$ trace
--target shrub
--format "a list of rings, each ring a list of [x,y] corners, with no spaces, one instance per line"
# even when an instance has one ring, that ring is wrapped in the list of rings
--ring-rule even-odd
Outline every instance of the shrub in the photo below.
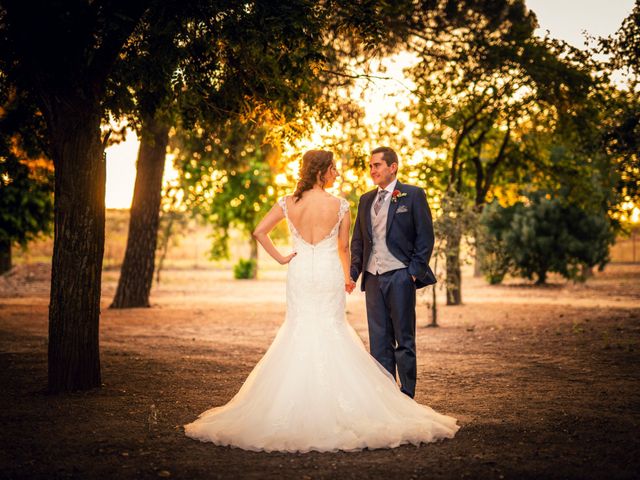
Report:
[[[234,279],[251,279],[255,278],[257,270],[257,264],[256,260],[252,259],[244,259],[242,257],[234,267]]]
[[[548,272],[557,272],[566,278],[579,279],[582,267],[590,268],[596,265],[603,267],[609,260],[609,248],[615,238],[610,221],[605,213],[592,213],[541,192],[530,194],[529,203],[519,202],[509,207],[502,207],[496,201],[485,208],[480,221],[486,237],[482,248],[486,256],[484,271],[490,282],[501,280],[507,272],[514,275],[531,279],[535,276],[538,283],[544,283]]]

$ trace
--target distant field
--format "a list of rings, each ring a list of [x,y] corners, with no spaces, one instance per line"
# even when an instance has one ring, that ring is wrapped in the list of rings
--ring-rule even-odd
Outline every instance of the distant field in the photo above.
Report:
[[[192,219],[186,228],[173,236],[164,265],[167,268],[190,269],[229,269],[240,258],[245,258],[249,256],[249,241],[237,232],[232,235],[229,260],[211,261],[208,254],[212,244],[208,237],[211,231],[209,227],[201,225]],[[123,258],[126,244],[129,215],[129,210],[108,209],[106,216],[106,234],[104,262],[105,269],[119,268]],[[640,229],[636,229],[630,237],[620,237],[611,250],[611,256],[612,262],[640,262]],[[50,261],[53,248],[53,241],[51,237],[31,242],[26,251],[15,250],[14,259],[16,264],[42,262]],[[278,269],[280,266],[263,252],[260,252],[260,267],[267,270]]]
[[[640,229],[635,229],[629,237],[622,237],[617,239],[616,243],[611,250],[611,258],[613,262],[629,262],[636,263],[640,262]]]
[[[164,268],[177,269],[229,269],[241,258],[248,258],[250,250],[249,241],[237,232],[233,233],[230,245],[230,259],[217,261],[209,260],[209,251],[211,247],[211,241],[208,237],[211,232],[211,228],[199,224],[194,220],[190,220],[186,228],[178,231],[173,235],[164,264]],[[113,209],[107,209],[106,220],[104,268],[109,269],[119,268],[123,259],[126,246],[129,216],[129,210]],[[47,262],[51,259],[53,248],[53,239],[48,237],[29,243],[27,250],[23,251],[16,249],[13,256],[16,264]],[[280,265],[262,252],[260,263],[261,268],[270,269],[279,269]]]

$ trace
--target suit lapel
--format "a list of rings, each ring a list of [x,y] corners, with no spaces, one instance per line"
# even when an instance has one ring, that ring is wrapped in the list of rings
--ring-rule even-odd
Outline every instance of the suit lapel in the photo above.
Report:
[[[390,200],[390,202],[387,219],[386,232],[388,233],[400,201],[401,199],[398,197],[394,203],[393,196]],[[402,194],[402,189],[403,185],[397,180],[394,190],[399,190]]]
[[[369,238],[373,238],[372,230],[371,217],[371,209],[373,202],[376,197],[377,190],[372,191],[369,196],[366,200],[364,210],[366,226],[369,236]]]

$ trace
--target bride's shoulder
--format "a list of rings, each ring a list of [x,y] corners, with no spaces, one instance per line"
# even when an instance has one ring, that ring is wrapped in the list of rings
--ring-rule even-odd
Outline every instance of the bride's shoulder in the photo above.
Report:
[[[347,207],[349,204],[348,200],[342,197],[330,194],[328,194],[330,199],[341,206],[339,207],[343,207],[346,203]]]
[[[292,194],[286,194],[277,199],[277,202],[276,202],[286,213],[287,207],[287,200],[292,197]]]
[[[282,195],[280,198],[280,199],[284,199],[293,198],[293,193],[289,193]]]
[[[349,202],[345,198],[332,195],[331,194],[332,199],[338,203],[338,213],[340,220],[342,219],[346,212],[348,212],[350,208],[350,206]]]

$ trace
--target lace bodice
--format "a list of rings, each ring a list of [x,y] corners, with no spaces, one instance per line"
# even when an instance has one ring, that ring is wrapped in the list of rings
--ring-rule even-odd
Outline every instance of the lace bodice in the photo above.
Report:
[[[345,215],[349,210],[349,205],[348,201],[344,199],[340,199],[340,204],[338,212],[338,217],[337,221],[329,233],[319,241],[313,244],[306,241],[298,231],[293,222],[289,219],[286,199],[291,197],[289,196],[282,196],[277,202],[282,209],[288,224],[291,233],[295,243],[301,243],[310,247],[316,247],[337,235],[341,223]]]

